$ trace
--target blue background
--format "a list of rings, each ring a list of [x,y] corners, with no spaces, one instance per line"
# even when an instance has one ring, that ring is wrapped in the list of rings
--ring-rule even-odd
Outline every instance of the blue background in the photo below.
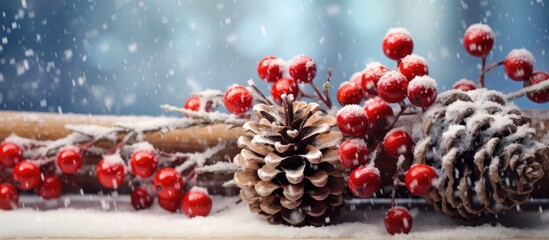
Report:
[[[245,84],[252,77],[263,91],[268,91],[267,84],[259,81],[256,72],[257,61],[267,55],[275,55],[288,60],[296,54],[308,54],[316,60],[320,71],[316,81],[319,85],[324,79],[327,67],[332,67],[334,72],[334,92],[340,83],[372,61],[379,61],[393,68],[395,63],[386,58],[381,51],[381,40],[390,27],[406,27],[412,34],[415,46],[414,53],[426,57],[430,68],[430,75],[439,82],[439,91],[449,89],[457,79],[465,78],[477,80],[480,60],[467,54],[460,41],[468,25],[480,22],[490,24],[496,35],[496,42],[488,63],[502,60],[511,49],[524,47],[530,50],[537,60],[535,69],[549,71],[548,38],[549,11],[544,1],[416,1],[298,1],[288,0],[258,1],[252,0],[218,1],[106,1],[16,0],[0,2],[0,109],[108,114],[163,114],[158,105],[165,103],[181,106],[192,91],[210,88],[224,90],[233,83]],[[487,75],[487,87],[507,92],[518,90],[522,84],[508,79],[501,68]],[[524,98],[515,101],[520,107],[549,109],[549,104],[535,104]]]

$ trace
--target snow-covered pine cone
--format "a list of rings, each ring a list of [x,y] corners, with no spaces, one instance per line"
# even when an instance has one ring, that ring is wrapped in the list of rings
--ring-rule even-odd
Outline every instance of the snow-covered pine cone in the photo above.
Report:
[[[439,171],[439,185],[426,198],[437,211],[448,215],[469,218],[489,214],[495,214],[512,208],[526,201],[533,190],[536,182],[543,177],[543,166],[548,160],[548,147],[534,139],[535,129],[530,126],[530,119],[522,114],[516,106],[509,104],[501,93],[483,89],[466,92],[452,90],[441,94],[434,105],[423,115],[422,138],[416,146],[414,153],[414,163],[426,163]]]
[[[259,122],[249,121],[243,127],[246,131],[245,135],[238,138],[238,146],[243,149],[234,159],[234,163],[243,169],[235,174],[234,178],[240,190],[240,197],[248,204],[251,211],[260,215],[272,223],[282,223],[292,225],[308,225],[321,226],[326,224],[339,214],[339,209],[344,203],[342,194],[346,185],[343,176],[345,169],[340,163],[336,146],[342,139],[341,133],[330,129],[336,124],[335,118],[322,113],[318,104],[299,101],[294,102],[292,95],[283,97],[283,107],[260,104],[254,106],[253,112],[260,117]]]

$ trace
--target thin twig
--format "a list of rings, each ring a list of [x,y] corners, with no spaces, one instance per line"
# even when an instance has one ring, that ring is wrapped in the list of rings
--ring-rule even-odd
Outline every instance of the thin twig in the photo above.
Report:
[[[511,93],[507,94],[506,97],[509,100],[515,99],[526,95],[530,93],[532,93],[544,90],[549,89],[549,81],[542,81],[544,82],[537,83],[537,84],[526,87],[523,88],[518,91]]]
[[[484,88],[485,82],[485,74],[486,62],[486,58],[484,55],[482,58],[481,68],[481,72],[479,77],[478,82],[480,88]]]
[[[249,87],[252,88],[253,91],[261,97],[263,101],[264,101],[270,105],[274,105],[274,103],[267,98],[255,85],[255,83],[251,79],[247,81]]]

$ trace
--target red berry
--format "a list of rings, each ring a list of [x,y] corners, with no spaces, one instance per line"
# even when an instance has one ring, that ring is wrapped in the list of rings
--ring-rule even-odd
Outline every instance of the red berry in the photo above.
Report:
[[[508,77],[514,80],[520,81],[527,80],[532,74],[533,70],[533,66],[535,59],[529,51],[525,49],[513,49],[507,56],[504,61],[504,68],[506,73]]]
[[[23,160],[22,153],[22,152],[19,146],[13,143],[9,142],[5,142],[1,144],[0,145],[0,165],[3,167],[8,168],[12,168],[14,165]]]
[[[549,73],[545,72],[534,72],[531,77],[531,78],[524,82],[524,87],[526,87],[540,83],[549,80]],[[541,91],[530,93],[528,93],[527,96],[531,101],[538,103],[544,103],[549,102],[549,89],[546,89]]]
[[[35,164],[29,161],[22,161],[15,165],[13,172],[13,179],[17,187],[22,190],[28,190],[33,189],[38,186],[41,180],[41,172],[39,167]]]
[[[472,81],[466,79],[462,79],[458,81],[453,85],[453,89],[454,89],[465,91],[469,91],[477,89],[476,88],[475,83]]]
[[[82,164],[82,158],[81,154],[79,150],[73,147],[66,147],[59,151],[57,155],[57,165],[62,172],[68,174],[73,174],[77,172],[80,168]]]
[[[365,92],[369,94],[369,95],[376,96],[378,95],[377,90],[377,85],[380,79],[383,75],[389,71],[389,69],[380,63],[378,62],[374,62],[369,64],[368,64],[364,70],[362,75],[361,78],[361,86]]]
[[[416,77],[417,76],[421,76],[428,75],[429,73],[428,66],[426,61],[423,57],[416,55],[412,54],[403,58],[400,63],[398,67],[399,72],[400,72],[410,81]]]
[[[246,113],[250,109],[252,105],[253,98],[250,92],[244,87],[239,85],[235,85],[227,90],[224,95],[224,104],[228,111],[234,114],[239,115]]]
[[[112,189],[116,189],[122,184],[126,174],[125,172],[125,168],[123,160],[121,159],[119,155],[111,155],[106,157],[99,162],[97,166],[97,177],[101,185],[107,188]]]
[[[419,196],[423,196],[429,194],[433,190],[435,185],[438,178],[437,173],[433,169],[433,168],[427,165],[423,164],[416,164],[411,167],[407,172],[405,178],[405,183],[408,191],[414,195]]]
[[[132,155],[130,159],[130,167],[132,172],[137,176],[143,178],[151,177],[156,170],[158,161],[154,152],[147,150],[136,150]]]
[[[293,58],[290,62],[289,69],[290,76],[298,82],[301,83],[307,83],[312,82],[315,77],[317,73],[317,69],[315,61],[311,58],[305,55],[298,55]]]
[[[387,154],[391,157],[397,159],[402,155],[406,157],[407,156],[411,155],[413,148],[413,142],[411,137],[406,131],[397,129],[389,132],[385,137],[383,144],[384,149]]]
[[[343,142],[339,148],[338,152],[339,158],[342,164],[349,169],[353,169],[365,164],[369,161],[369,152],[366,142],[361,138],[354,139],[350,139]]]
[[[175,212],[180,208],[181,204],[181,196],[174,198],[166,198],[158,197],[158,202],[159,206],[167,211],[171,212]]]
[[[154,198],[143,188],[139,187],[135,189],[134,189],[131,194],[131,203],[135,210],[141,210],[146,209],[151,207],[154,201]]]
[[[47,200],[52,199],[58,198],[61,194],[62,190],[62,184],[57,175],[48,175],[46,176],[45,176],[43,181],[38,185],[37,190],[38,195]]]
[[[201,216],[207,216],[210,212],[212,208],[212,201],[208,193],[204,190],[198,190],[192,189],[185,194],[181,203],[181,207],[184,213],[190,217]]]
[[[284,94],[288,95],[292,94],[295,98],[297,98],[299,93],[299,88],[296,81],[292,79],[288,78],[281,78],[274,83],[271,88],[271,93],[275,102],[279,104],[283,103],[282,102],[281,96]]]
[[[388,211],[384,220],[385,226],[387,232],[392,235],[401,233],[408,234],[411,230],[413,223],[413,219],[409,212],[405,207],[395,206]]]
[[[483,57],[487,56],[493,47],[494,43],[495,36],[491,28],[487,25],[478,23],[480,24],[474,24],[468,27],[464,35],[464,46],[467,52],[472,55],[478,57]]]
[[[379,97],[374,98],[369,100],[365,102],[365,106],[364,109],[366,113],[368,120],[369,124],[369,128],[375,129],[379,130],[384,129],[389,126],[389,125],[393,120],[393,111],[389,104],[386,101]]]
[[[7,183],[4,183],[0,184],[0,209],[5,210],[9,210],[13,209],[17,207],[19,198],[19,194],[17,190],[12,184]]]
[[[179,172],[178,172],[173,168],[164,168],[156,173],[154,180],[154,185],[157,193],[159,197],[167,199],[171,199],[178,198],[181,196],[183,188],[185,184]]]
[[[432,105],[435,101],[437,97],[437,84],[435,80],[428,76],[418,76],[413,79],[409,82],[408,87],[407,94],[410,101],[412,105],[419,107],[428,107]]]
[[[198,96],[192,96],[185,101],[184,109],[186,109],[192,111],[200,111],[200,107],[202,103],[202,99]],[[204,106],[204,111],[209,112],[211,111],[212,107],[212,102],[210,101],[209,100],[206,104],[205,108]]]
[[[407,93],[408,81],[404,75],[399,72],[395,71],[390,71],[383,75],[380,79],[378,83],[377,90],[379,96],[389,103],[396,103],[401,101],[405,99]]]
[[[361,87],[352,82],[343,82],[340,86],[337,92],[337,98],[338,102],[342,105],[359,104],[362,102],[363,96],[363,91]]]
[[[389,29],[383,40],[383,51],[388,58],[395,60],[399,60],[412,53],[414,45],[410,33],[406,29],[402,28],[393,28]]]
[[[363,72],[356,72],[350,77],[349,82],[351,82],[359,86],[361,86],[362,82],[362,78]]]
[[[345,105],[337,114],[337,123],[340,130],[343,134],[353,137],[364,137],[367,131],[368,123],[367,116],[363,108],[357,105]]]
[[[360,166],[351,172],[349,176],[348,183],[349,188],[353,195],[360,198],[367,198],[373,196],[380,188],[381,181],[380,176],[379,170],[377,168],[369,166]]]
[[[277,57],[273,56],[268,56],[261,59],[257,67],[257,71],[260,78],[265,81],[268,82],[274,82],[281,78],[282,78],[284,61],[281,59]]]

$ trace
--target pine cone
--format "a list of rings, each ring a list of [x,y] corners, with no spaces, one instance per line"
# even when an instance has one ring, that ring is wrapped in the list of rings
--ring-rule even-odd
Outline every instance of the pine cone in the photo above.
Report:
[[[294,103],[291,95],[283,97],[283,107],[260,104],[253,107],[254,113],[260,117],[259,122],[249,121],[243,126],[247,133],[238,139],[238,146],[243,149],[234,159],[234,163],[243,169],[235,174],[236,184],[241,188],[240,197],[248,204],[251,211],[260,215],[272,223],[282,223],[292,225],[309,225],[320,226],[328,223],[339,214],[339,209],[343,204],[342,194],[345,187],[343,176],[345,168],[339,163],[337,145],[342,139],[341,133],[330,131],[336,122],[334,117],[322,113],[318,104],[298,101]]]
[[[414,162],[425,163],[438,169],[440,185],[426,197],[437,211],[448,215],[466,218],[498,213],[512,208],[525,202],[534,189],[534,185],[544,174],[542,166],[548,161],[548,147],[533,138],[536,130],[530,126],[530,119],[522,115],[517,107],[508,103],[499,92],[481,89],[473,91],[465,92],[454,90],[441,94],[434,105],[423,116],[423,139],[417,143],[414,153]]]

